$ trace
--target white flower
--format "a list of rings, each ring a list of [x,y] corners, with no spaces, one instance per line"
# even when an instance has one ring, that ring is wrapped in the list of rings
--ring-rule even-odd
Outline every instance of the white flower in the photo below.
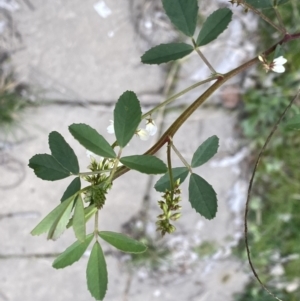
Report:
[[[283,73],[285,71],[285,67],[282,65],[285,64],[287,62],[287,58],[286,60],[283,56],[281,56],[277,58],[273,60],[273,61],[270,66],[271,69],[275,72],[279,73]]]
[[[137,129],[135,133],[140,139],[144,141],[148,140],[149,136],[149,131],[146,129]],[[110,120],[110,124],[107,128],[107,132],[110,134],[114,134],[115,133],[114,128],[114,121],[112,120]],[[152,127],[156,126],[157,125],[153,124]],[[153,135],[155,134],[156,130],[155,131]],[[153,129],[151,129],[152,131],[153,133]]]
[[[110,134],[114,134],[115,133],[114,128],[114,121],[112,120],[108,121],[110,122],[110,124],[107,128],[107,132]]]
[[[264,57],[260,55],[258,56],[259,60],[263,63],[263,66],[267,73],[270,69],[271,70],[277,73],[282,73],[285,71],[285,67],[283,66],[287,61],[287,59],[286,59],[282,56],[276,58],[270,63],[268,63]]]
[[[157,131],[157,127],[153,119],[149,118],[146,121],[146,132],[147,130],[150,136],[151,136],[155,135]]]
[[[143,129],[139,129],[136,131],[136,135],[139,136],[140,139],[144,141],[148,140],[149,136],[149,132],[147,130]]]

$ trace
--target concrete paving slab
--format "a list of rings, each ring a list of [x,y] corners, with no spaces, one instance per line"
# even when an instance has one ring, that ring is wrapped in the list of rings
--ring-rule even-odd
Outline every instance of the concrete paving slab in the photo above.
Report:
[[[241,274],[242,267],[239,263],[233,260],[227,259],[227,260],[207,266],[202,262],[200,262],[192,267],[189,271],[185,272],[159,274],[156,278],[148,278],[144,275],[140,274],[136,274],[132,280],[132,285],[128,295],[128,300],[132,300],[134,301],[142,299],[148,301],[162,300],[166,301],[171,300],[204,301],[209,300],[215,301],[224,300],[231,300],[231,294],[241,290],[247,281],[247,276]]]
[[[164,83],[164,73],[161,69],[140,64],[140,57],[143,53],[136,47],[135,40],[137,36],[131,20],[128,1],[119,1],[108,0],[104,2],[112,13],[103,18],[94,8],[94,4],[105,1],[88,0],[83,2],[71,0],[63,1],[58,0],[42,2],[35,0],[31,0],[35,10],[30,12],[23,3],[21,10],[14,12],[16,25],[23,38],[24,49],[15,53],[12,58],[20,79],[34,86],[37,81],[41,84],[51,80],[72,91],[84,99],[104,101],[115,101],[125,90],[132,90],[140,94],[161,90]],[[53,92],[49,92],[46,96],[50,97]]]
[[[57,270],[52,268],[53,258],[47,258],[40,259],[34,258],[29,258],[25,260],[15,259],[0,260],[1,265],[0,278],[1,283],[0,294],[0,301],[32,300],[39,301],[45,300],[46,301],[55,300],[59,301],[68,300],[94,300],[87,289],[86,282],[85,273],[87,262],[87,258],[83,258],[78,262],[71,266],[63,270]],[[106,257],[108,269],[113,271],[120,277],[109,277],[109,281],[106,300],[114,301],[120,300],[126,285],[126,277],[123,273],[118,260],[109,256]]]

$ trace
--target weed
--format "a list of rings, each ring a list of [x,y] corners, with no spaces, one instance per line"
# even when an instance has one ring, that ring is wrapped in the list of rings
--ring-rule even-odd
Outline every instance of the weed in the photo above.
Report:
[[[256,173],[252,199],[250,203],[249,225],[249,243],[253,262],[259,276],[278,297],[284,300],[299,300],[300,294],[299,268],[300,264],[300,217],[299,186],[300,180],[299,159],[300,137],[298,132],[285,130],[281,125],[269,144]],[[251,141],[252,154],[257,154],[263,144],[271,129],[290,100],[296,94],[300,81],[299,73],[294,67],[299,61],[299,55],[289,55],[288,59],[291,63],[289,67],[291,72],[285,76],[272,78],[262,72],[258,74],[256,87],[248,91],[245,95],[241,126],[243,135]],[[244,292],[235,298],[239,301],[261,300],[266,301],[274,299],[263,290],[258,288],[255,279],[249,283]],[[300,113],[299,103],[296,103],[288,113],[285,119]],[[284,19],[291,15],[286,13],[288,5],[284,5],[282,13]],[[240,248],[241,255],[245,260],[244,244],[241,243]],[[289,27],[293,27],[293,18],[291,18]],[[268,40],[268,34],[265,26],[266,35],[265,39]],[[292,1],[291,5],[297,3]],[[300,7],[298,2],[298,12]]]

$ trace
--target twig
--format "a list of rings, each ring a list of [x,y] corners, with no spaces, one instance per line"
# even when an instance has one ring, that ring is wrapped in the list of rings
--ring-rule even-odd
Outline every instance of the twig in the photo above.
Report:
[[[280,26],[285,32],[285,33],[287,32],[284,25],[283,21],[281,17],[280,12],[279,12],[277,7],[274,7],[274,8],[276,15],[277,18],[279,22]]]
[[[203,54],[199,49],[194,39],[192,37],[192,42],[195,50],[203,61],[207,66],[210,70],[213,75],[215,75],[218,73],[215,70]]]
[[[193,173],[192,170],[191,166],[188,163],[179,151],[175,146],[173,143],[172,139],[173,138],[169,137],[169,143],[171,147],[176,154],[182,162],[187,168],[191,174]]]
[[[249,68],[259,61],[258,57],[255,57],[236,68],[227,73],[222,75],[222,77],[219,76],[217,81],[214,83],[201,95],[180,115],[153,146],[143,154],[155,154],[164,144],[168,142],[170,136],[173,137],[174,135],[181,126],[197,108],[203,104],[215,91],[227,81],[231,78]],[[278,42],[262,53],[263,56],[266,56],[273,52],[279,44],[281,45],[286,43],[292,40],[300,39],[300,32],[293,34],[287,34]],[[131,169],[123,166],[118,169],[113,178],[113,181]]]
[[[271,20],[265,15],[259,11],[259,10],[252,6],[244,0],[242,3],[243,4],[245,8],[250,10],[256,14],[260,17],[265,21],[275,28],[275,29],[283,34],[286,34],[286,32],[284,28],[281,28],[281,26],[278,26]]]
[[[250,197],[254,178],[259,163],[263,153],[265,150],[270,141],[278,126],[281,122],[287,111],[289,110],[293,103],[298,97],[300,93],[299,89],[295,97],[291,100],[289,104],[285,109],[276,123],[273,127],[262,148],[260,151],[256,161],[254,167],[249,184],[249,186],[247,194],[247,199],[245,207],[244,224],[244,235],[245,243],[249,264],[254,275],[262,287],[266,292],[277,300],[282,301],[282,300],[273,294],[260,279],[255,269],[251,258],[249,245],[248,238],[248,225],[247,220],[249,209]]]

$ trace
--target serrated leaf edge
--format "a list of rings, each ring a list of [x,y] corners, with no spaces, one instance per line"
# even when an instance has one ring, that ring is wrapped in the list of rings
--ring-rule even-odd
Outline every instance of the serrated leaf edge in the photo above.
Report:
[[[213,14],[221,10],[228,10],[229,13],[231,13],[231,16],[230,21],[232,20],[232,11],[228,8],[221,8],[215,11],[210,15],[208,17],[204,23],[203,24],[202,28],[199,33],[196,42],[197,46],[204,46],[215,40],[221,34],[227,29],[230,22],[228,23],[226,27],[224,28],[222,32],[219,33],[217,37],[212,40],[205,43],[206,44],[201,44],[200,40],[199,42],[198,40],[203,28],[204,28],[205,24],[208,20],[209,18],[213,16]],[[207,35],[211,33],[213,31],[209,31],[211,32],[207,33],[205,37],[201,39],[203,40],[202,41],[206,39]],[[220,20],[215,24],[217,25],[224,20]],[[217,26],[214,27],[217,28]]]

